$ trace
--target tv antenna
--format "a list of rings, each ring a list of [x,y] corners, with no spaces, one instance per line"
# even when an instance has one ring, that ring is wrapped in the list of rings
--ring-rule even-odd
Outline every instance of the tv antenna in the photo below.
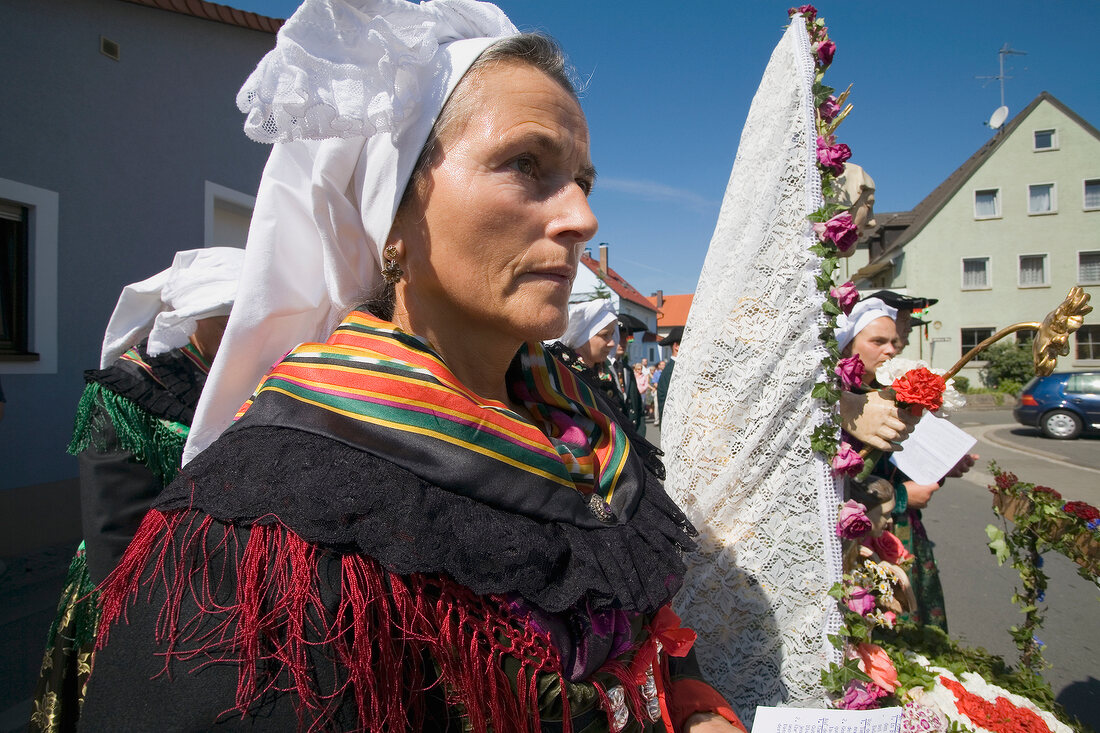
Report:
[[[1011,49],[1007,41],[998,52],[999,58],[999,74],[994,76],[977,76],[976,79],[981,79],[987,81],[998,80],[1000,84],[1000,98],[1001,108],[1005,108],[1005,80],[1014,78],[1005,74],[1005,56],[1010,55],[1027,55],[1027,52]]]

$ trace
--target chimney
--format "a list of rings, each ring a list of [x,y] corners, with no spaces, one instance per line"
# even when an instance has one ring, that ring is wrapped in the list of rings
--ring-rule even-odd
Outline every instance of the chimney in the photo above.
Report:
[[[599,243],[599,269],[600,275],[605,279],[608,275],[608,243]]]
[[[659,309],[663,307],[663,290],[659,289],[651,295],[656,299],[656,307]]]

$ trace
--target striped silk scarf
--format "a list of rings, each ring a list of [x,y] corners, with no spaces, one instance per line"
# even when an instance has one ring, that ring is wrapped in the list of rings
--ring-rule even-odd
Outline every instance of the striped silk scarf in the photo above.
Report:
[[[536,343],[523,344],[507,374],[512,398],[522,402],[536,422],[519,415],[505,403],[480,397],[460,383],[429,343],[363,311],[354,311],[340,324],[327,342],[300,344],[268,373],[253,396],[239,409],[233,430],[258,424],[295,428],[326,435],[394,462],[431,483],[459,493],[507,495],[530,490],[542,498],[526,503],[535,515],[554,516],[564,503],[575,503],[578,491],[587,506],[598,495],[605,510],[621,509],[629,497],[616,497],[616,492],[634,494],[639,479],[627,466],[637,460],[622,429],[600,410],[592,389]],[[573,500],[551,497],[563,488],[572,489]],[[600,518],[608,522],[617,512]],[[552,491],[538,492],[539,484]]]

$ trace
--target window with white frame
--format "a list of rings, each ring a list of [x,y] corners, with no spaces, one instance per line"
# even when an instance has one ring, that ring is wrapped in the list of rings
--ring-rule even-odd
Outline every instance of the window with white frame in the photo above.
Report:
[[[1083,202],[1083,208],[1086,210],[1095,210],[1100,209],[1100,179],[1089,179],[1084,181]]]
[[[1083,325],[1076,331],[1076,358],[1079,360],[1100,360],[1100,325]]]
[[[57,372],[58,352],[58,230],[59,194],[55,192],[0,178],[0,258],[0,318],[3,346],[0,350],[0,374],[53,374]]]
[[[962,258],[962,290],[987,289],[991,288],[990,258],[986,257]]]
[[[1001,209],[999,189],[975,190],[974,212],[975,218],[980,219],[1001,217]]]
[[[1018,283],[1020,287],[1041,287],[1049,285],[1047,258],[1046,254],[1019,255],[1019,274]]]
[[[1079,284],[1100,284],[1100,251],[1082,251],[1078,253],[1078,277],[1077,279]]]
[[[28,354],[29,320],[28,316],[29,296],[29,209],[17,202],[0,200],[0,354],[10,356]]]
[[[961,352],[960,356],[964,356],[972,349],[986,339],[994,335],[994,329],[990,327],[982,327],[978,328],[961,328]]]
[[[1045,130],[1038,130],[1034,131],[1034,150],[1038,151],[1053,150],[1058,148],[1057,131],[1054,129],[1047,129]]]
[[[1047,214],[1056,212],[1055,185],[1052,183],[1044,183],[1040,184],[1032,184],[1028,186],[1028,213],[1033,215],[1036,214]]]

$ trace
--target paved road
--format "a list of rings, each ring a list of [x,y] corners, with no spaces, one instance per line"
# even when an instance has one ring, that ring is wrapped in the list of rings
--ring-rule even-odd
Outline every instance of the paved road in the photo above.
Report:
[[[1023,620],[1010,601],[1019,577],[1011,567],[999,567],[987,548],[984,527],[1000,522],[991,510],[989,460],[1017,474],[1021,480],[1052,486],[1069,499],[1084,500],[1100,507],[1100,440],[1093,438],[1065,441],[1045,440],[1037,431],[1014,424],[1010,410],[964,411],[952,420],[979,439],[974,451],[982,456],[977,466],[964,479],[951,480],[937,493],[924,513],[928,534],[936,543],[935,553],[943,581],[951,635],[969,645],[984,647],[1012,662],[1019,656],[1007,629]],[[1061,702],[1083,722],[1100,731],[1100,589],[1076,574],[1076,565],[1057,553],[1046,553],[1044,569],[1050,577],[1046,601],[1046,622],[1038,637],[1045,642],[1044,656],[1054,666],[1044,674]]]

